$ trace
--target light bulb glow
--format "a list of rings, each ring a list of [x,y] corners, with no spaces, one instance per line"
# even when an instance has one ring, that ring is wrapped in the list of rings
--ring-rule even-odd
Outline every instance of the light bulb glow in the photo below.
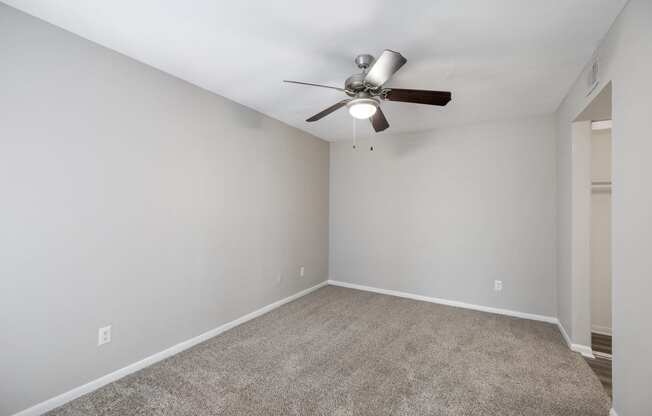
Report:
[[[359,103],[353,105],[349,107],[349,112],[354,118],[359,119],[367,119],[374,115],[377,109],[375,105],[370,104],[366,103]]]
[[[349,112],[351,116],[357,119],[367,119],[374,115],[377,110],[378,104],[377,100],[369,98],[358,98],[353,100],[347,105]]]

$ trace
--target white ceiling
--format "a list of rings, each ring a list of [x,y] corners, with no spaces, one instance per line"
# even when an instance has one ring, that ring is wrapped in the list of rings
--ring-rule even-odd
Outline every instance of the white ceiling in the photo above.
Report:
[[[407,1],[385,0],[331,0],[327,2],[300,0],[219,1],[211,0],[122,0],[100,1],[76,0],[3,0],[8,4],[82,36],[327,140],[347,139],[352,137],[352,119],[344,108],[316,123],[306,123],[304,119],[346,97],[339,91],[284,84],[280,80],[289,79],[341,86],[348,75],[358,71],[353,62],[355,54],[370,53],[376,56],[385,48],[401,52],[409,61],[387,85],[404,88],[450,90],[454,100],[444,108],[384,101],[383,107],[391,126],[384,134],[421,131],[441,126],[550,113],[554,111],[627,0],[423,0]],[[358,123],[358,137],[372,134],[371,125],[365,121]]]

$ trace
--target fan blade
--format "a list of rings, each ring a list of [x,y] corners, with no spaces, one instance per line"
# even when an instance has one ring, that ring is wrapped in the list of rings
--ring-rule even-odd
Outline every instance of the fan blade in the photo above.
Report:
[[[384,99],[391,101],[395,101],[413,103],[432,105],[443,106],[450,102],[452,97],[451,92],[423,90],[401,89],[396,89],[392,88],[387,90],[384,95]]]
[[[400,53],[389,50],[384,50],[380,57],[373,63],[366,75],[364,81],[368,85],[377,88],[381,86],[387,82],[407,61]]]
[[[340,91],[345,92],[346,90],[342,88],[324,85],[311,83],[287,80],[283,80],[283,82],[297,84],[311,86],[326,88],[333,89]]]
[[[380,107],[379,106],[374,114],[370,119],[371,123],[373,127],[376,132],[380,132],[388,128],[389,124],[385,116]]]
[[[319,113],[316,114],[306,120],[308,122],[313,122],[319,120],[324,117],[344,106],[351,100],[346,99],[348,100],[343,100],[337,103],[332,106],[327,108]]]

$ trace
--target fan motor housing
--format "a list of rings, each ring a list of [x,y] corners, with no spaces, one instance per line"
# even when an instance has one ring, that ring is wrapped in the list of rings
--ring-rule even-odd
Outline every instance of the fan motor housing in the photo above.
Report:
[[[351,91],[360,91],[364,90],[364,78],[365,74],[361,73],[362,74],[355,74],[350,76],[345,82],[345,89]]]
[[[374,63],[375,59],[372,55],[368,54],[362,54],[356,56],[354,60],[355,64],[363,71],[357,74],[351,75],[345,82],[345,89],[347,94],[352,97],[356,96],[357,93],[368,90],[366,85],[365,85],[364,81],[368,68]]]

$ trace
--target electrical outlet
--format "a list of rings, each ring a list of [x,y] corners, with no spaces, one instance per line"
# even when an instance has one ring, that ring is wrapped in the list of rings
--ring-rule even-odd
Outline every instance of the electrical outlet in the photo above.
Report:
[[[495,280],[494,283],[494,291],[502,291],[503,284],[502,281],[498,280]]]
[[[111,325],[109,325],[98,329],[98,346],[104,345],[105,344],[111,342]]]
[[[305,268],[306,267],[302,266],[300,268],[300,277],[304,277],[305,275]]]

